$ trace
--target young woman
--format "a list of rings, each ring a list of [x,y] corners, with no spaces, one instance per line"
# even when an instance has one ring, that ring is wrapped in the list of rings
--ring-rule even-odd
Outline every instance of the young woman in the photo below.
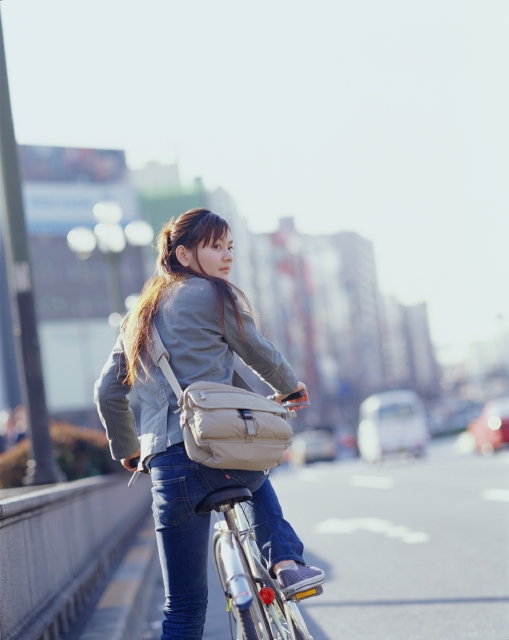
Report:
[[[254,497],[244,508],[268,566],[277,577],[287,595],[324,583],[325,577],[323,570],[306,566],[302,557],[303,545],[283,514],[267,474],[261,471],[223,470],[208,468],[190,460],[185,451],[175,396],[161,371],[150,364],[147,349],[153,321],[170,355],[172,368],[182,388],[198,380],[232,384],[234,352],[276,391],[278,401],[297,390],[303,390],[307,401],[306,387],[279,352],[258,332],[245,296],[228,281],[233,259],[233,241],[230,228],[223,218],[205,209],[193,209],[165,226],[158,237],[157,275],[147,282],[137,303],[124,323],[120,336],[96,384],[95,399],[102,422],[106,429],[113,457],[131,471],[129,461],[138,456],[150,472],[153,484],[153,511],[166,594],[162,639],[198,640],[202,638],[207,602],[207,561],[210,515],[197,515],[194,508],[209,492],[230,485],[248,486]],[[141,404],[140,437],[126,395],[134,386]]]

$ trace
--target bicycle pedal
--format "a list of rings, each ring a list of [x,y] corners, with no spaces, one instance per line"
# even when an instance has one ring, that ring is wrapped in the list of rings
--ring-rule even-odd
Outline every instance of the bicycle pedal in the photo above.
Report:
[[[308,598],[321,595],[323,593],[323,589],[320,585],[295,594],[287,599],[298,602]]]

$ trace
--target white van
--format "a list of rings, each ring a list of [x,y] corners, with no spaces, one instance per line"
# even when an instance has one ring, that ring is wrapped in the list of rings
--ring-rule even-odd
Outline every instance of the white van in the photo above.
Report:
[[[418,456],[424,454],[429,437],[424,408],[419,397],[415,392],[407,390],[385,392],[373,395],[366,399],[360,406],[360,419],[358,433],[358,446],[361,457],[367,461],[374,462],[382,459],[385,454],[405,451]]]

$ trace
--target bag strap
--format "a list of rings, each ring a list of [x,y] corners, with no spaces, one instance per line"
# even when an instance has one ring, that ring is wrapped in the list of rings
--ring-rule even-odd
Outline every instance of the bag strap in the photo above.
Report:
[[[152,323],[151,336],[151,342],[148,349],[150,357],[156,366],[160,368],[179,401],[183,391],[170,365],[170,356],[166,348],[154,323]],[[234,387],[241,388],[247,391],[254,392],[245,380],[234,369],[232,384]]]
[[[164,375],[178,400],[180,400],[182,393],[182,389],[171,367],[169,354],[163,343],[159,333],[154,323],[152,323],[151,336],[151,342],[148,350],[151,358],[155,365],[161,368]]]
[[[250,386],[241,376],[235,369],[234,371],[232,381],[232,385],[235,387],[243,389],[250,392],[254,392],[252,388]]]

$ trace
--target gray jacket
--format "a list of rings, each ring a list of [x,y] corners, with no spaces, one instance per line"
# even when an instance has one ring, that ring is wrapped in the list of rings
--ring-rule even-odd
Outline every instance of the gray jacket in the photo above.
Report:
[[[191,277],[165,293],[155,318],[156,327],[170,355],[171,365],[182,389],[196,381],[210,381],[231,385],[234,371],[233,351],[278,393],[291,394],[298,382],[296,374],[276,348],[260,334],[253,319],[247,312],[241,311],[246,335],[241,335],[231,305],[226,304],[223,330],[220,325],[219,307],[211,284],[203,278]],[[95,385],[95,400],[102,423],[106,430],[113,458],[117,460],[130,457],[141,447],[141,460],[183,440],[177,410],[177,400],[162,372],[152,364],[138,374],[135,385],[141,408],[140,430],[142,435],[138,438],[133,414],[127,396],[131,389],[122,382],[126,375],[124,350],[120,336]]]

